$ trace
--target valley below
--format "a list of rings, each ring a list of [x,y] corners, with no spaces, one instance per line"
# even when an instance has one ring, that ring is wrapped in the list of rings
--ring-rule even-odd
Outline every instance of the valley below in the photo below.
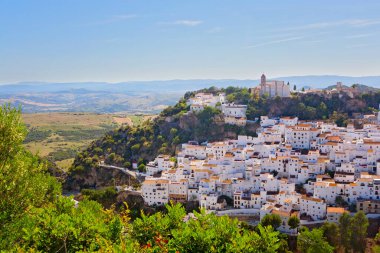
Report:
[[[77,153],[81,151],[93,141],[101,137],[106,133],[123,125],[138,126],[155,115],[133,114],[101,114],[97,113],[59,112],[52,112],[50,113],[24,113],[22,117],[28,129],[28,135],[24,143],[25,147],[33,153],[38,154],[41,158],[45,158],[54,163],[61,169],[66,170],[70,167]]]

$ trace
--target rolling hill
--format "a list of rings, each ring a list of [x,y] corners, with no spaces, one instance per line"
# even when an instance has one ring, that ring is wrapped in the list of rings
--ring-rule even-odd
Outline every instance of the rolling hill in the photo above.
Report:
[[[123,112],[136,113],[158,113],[167,106],[174,105],[183,94],[189,90],[197,90],[212,86],[223,88],[230,86],[241,87],[255,87],[260,82],[257,80],[245,80],[227,79],[223,80],[197,79],[193,80],[144,81],[140,81],[116,83],[94,82],[50,83],[32,82],[0,85],[0,103],[10,102],[15,106],[21,105],[24,112],[84,112],[107,113]],[[342,81],[345,85],[360,84],[380,88],[380,76],[373,76],[355,77],[343,76],[325,75],[323,76],[299,76],[281,77],[275,78],[297,86],[299,89],[305,86],[315,88],[324,88],[336,84],[337,81]]]

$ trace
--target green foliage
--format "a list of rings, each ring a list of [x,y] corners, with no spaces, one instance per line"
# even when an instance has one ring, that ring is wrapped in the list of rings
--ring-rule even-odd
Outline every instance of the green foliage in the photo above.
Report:
[[[9,105],[5,105],[0,108],[0,178],[0,227],[7,226],[8,223],[18,219],[30,208],[34,206],[40,206],[49,201],[53,200],[60,190],[59,186],[55,179],[48,175],[46,165],[42,163],[39,159],[25,150],[22,144],[26,135],[26,129],[21,120],[21,113],[20,109],[12,109]],[[1,237],[6,230],[0,229],[0,235]]]
[[[112,212],[104,212],[98,203],[91,201],[81,201],[76,209],[71,198],[60,197],[56,202],[48,205],[43,208],[32,209],[17,225],[22,226],[22,234],[20,246],[28,251],[32,249],[45,252],[65,252],[88,251],[95,251],[99,250],[104,242],[119,243],[121,233],[123,229],[123,224],[120,218],[112,214]]]
[[[170,135],[174,136],[177,134],[178,130],[175,128],[171,128],[170,131]]]
[[[126,162],[122,165],[126,168],[129,168],[130,169],[132,165],[131,164],[130,162]]]
[[[140,148],[140,144],[136,144],[131,147],[132,152],[138,152],[138,151]]]
[[[282,221],[280,216],[276,214],[266,214],[261,221],[261,224],[266,227],[269,226],[274,227],[272,228],[276,229],[280,226]]]
[[[297,239],[297,246],[299,251],[300,249],[300,252],[309,253],[330,253],[334,252],[334,247],[333,247],[328,243],[323,235],[323,231],[320,229],[313,229],[312,231],[308,230],[310,229],[304,228],[299,235]]]
[[[351,250],[351,239],[352,231],[350,227],[351,225],[351,216],[347,213],[343,213],[343,215],[339,218],[339,222],[340,240],[340,244],[346,251],[346,252]]]
[[[103,207],[109,208],[116,202],[117,192],[115,188],[113,187],[105,187],[107,188],[100,189],[94,190],[96,189],[82,189],[81,192],[85,199],[92,200],[97,202],[103,205]]]
[[[348,118],[354,113],[372,113],[371,107],[378,108],[378,101],[376,104],[375,99],[380,100],[380,92],[377,93],[365,94],[359,97],[351,98],[345,95],[340,96],[337,94],[331,95],[308,93],[307,94],[301,93],[294,94],[292,97],[286,98],[269,98],[264,96],[251,98],[248,102],[247,114],[247,118],[252,120],[263,115],[268,115],[273,117],[278,116],[296,116],[303,120],[311,120],[332,118],[338,125],[345,125]],[[230,102],[237,102],[236,98],[230,98],[235,100]]]
[[[319,118],[324,119],[328,117],[328,109],[325,103],[323,102],[322,102],[318,105],[317,110],[317,111]]]
[[[291,253],[288,243],[289,239],[287,235],[282,233],[280,234],[279,235],[279,243],[280,245],[277,251],[279,253]]]
[[[358,211],[352,218],[348,213],[344,213],[339,220],[339,225],[338,229],[335,225],[330,224],[323,227],[324,233],[331,243],[334,246],[338,245],[347,252],[353,251],[356,252],[365,252],[366,246],[367,229],[369,225],[368,219],[362,211]],[[339,241],[333,238],[339,237]]]
[[[186,104],[186,100],[182,99],[174,106],[170,106],[164,109],[161,113],[162,116],[173,116],[182,112],[187,112],[189,108],[188,107]]]
[[[350,225],[351,229],[351,242],[352,248],[355,252],[364,253],[366,248],[367,229],[369,225],[368,219],[362,211],[358,211],[351,219]]]
[[[211,123],[212,120],[214,116],[221,113],[222,112],[218,109],[214,107],[207,106],[203,109],[205,110],[200,111],[197,116],[198,116],[198,119],[203,123]]]
[[[56,130],[58,131],[54,132],[63,138],[67,141],[89,140],[93,140],[94,136],[100,136],[104,134],[108,131],[112,130],[114,126],[110,126],[104,125],[104,128],[96,129],[85,129],[65,130]]]
[[[339,113],[336,111],[334,111],[330,118],[333,121],[337,124],[337,126],[341,127],[343,126],[347,126],[348,115],[347,114]]]
[[[237,219],[231,219],[225,216],[219,218],[213,214],[207,214],[204,210],[199,213],[194,212],[194,218],[189,217],[188,221],[184,222],[185,210],[178,204],[173,206],[167,205],[168,212],[165,216],[161,213],[157,213],[151,216],[142,215],[141,219],[136,219],[132,225],[131,237],[136,239],[141,246],[150,249],[154,252],[247,252],[276,252],[279,246],[278,232],[273,231],[271,227],[264,228],[260,224],[258,227],[258,232],[251,231],[241,228]]]
[[[248,104],[251,98],[251,95],[248,89],[246,88],[239,88],[233,87],[229,87],[227,88],[226,89],[226,98],[228,102],[234,102],[238,104]]]
[[[327,241],[330,245],[337,249],[339,247],[340,239],[339,241],[340,234],[339,227],[337,224],[329,222],[325,222],[321,228],[321,229],[323,232],[323,234]]]
[[[138,167],[138,171],[141,172],[146,172],[146,166],[144,164],[140,164]]]
[[[300,221],[298,217],[293,215],[293,216],[290,217],[288,221],[288,224],[290,228],[295,229],[299,227],[300,223]]]
[[[0,144],[0,161],[4,162],[3,166],[12,159],[18,154],[23,151],[22,143],[25,139],[27,132],[25,125],[21,121],[21,109],[16,109],[12,108],[9,104],[4,104],[0,109]]]
[[[74,157],[77,153],[77,150],[76,150],[69,148],[60,148],[54,151],[49,153],[48,155],[48,159],[50,159],[53,161],[60,161]]]
[[[50,130],[42,130],[35,128],[30,128],[26,138],[25,137],[24,143],[27,143],[37,141],[41,141],[47,139],[52,133],[52,131]]]

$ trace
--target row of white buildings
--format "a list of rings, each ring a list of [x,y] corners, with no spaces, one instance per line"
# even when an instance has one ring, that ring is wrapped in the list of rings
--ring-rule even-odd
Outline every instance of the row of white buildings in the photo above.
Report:
[[[226,102],[226,98],[224,93],[220,93],[220,94],[216,96],[211,93],[205,93],[202,92],[195,94],[195,96],[188,99],[187,104],[190,105],[190,110],[193,112],[199,112],[203,110],[206,106],[215,107],[218,105],[224,104]]]
[[[225,93],[221,93],[217,95],[214,95],[210,93],[198,93],[193,97],[188,99],[187,104],[190,105],[190,112],[197,113],[203,111],[206,106],[214,107],[218,108],[222,111],[224,118],[225,123],[233,125],[245,126],[247,121],[246,115],[247,107],[246,105],[240,105],[232,103],[226,103]]]
[[[143,198],[148,205],[163,205],[171,200],[177,202],[198,201],[201,207],[211,210],[222,210],[228,207],[222,196],[226,196],[233,200],[233,209],[255,209],[262,217],[269,212],[279,214],[284,221],[280,229],[285,232],[292,232],[286,222],[293,214],[305,221],[336,221],[345,210],[335,206],[337,197],[352,205],[364,200],[373,201],[380,201],[380,124],[366,124],[363,129],[355,129],[351,124],[347,128],[321,122],[299,122],[297,118],[284,117],[277,119],[261,117],[260,126],[257,137],[239,136],[237,140],[229,140],[199,145],[193,143],[183,144],[175,163],[167,156],[160,156],[146,166],[148,176],[142,186]],[[152,176],[161,173],[159,178]]]

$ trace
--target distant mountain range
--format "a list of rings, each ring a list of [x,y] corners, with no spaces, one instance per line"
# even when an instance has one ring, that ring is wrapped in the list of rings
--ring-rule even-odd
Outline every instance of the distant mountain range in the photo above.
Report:
[[[38,82],[27,82],[12,84],[6,84],[0,85],[0,103],[6,102],[10,102],[15,105],[22,105],[24,112],[70,111],[80,111],[106,113],[122,112],[133,113],[154,113],[159,111],[166,106],[175,104],[182,95],[187,91],[193,91],[212,86],[223,87],[233,86],[244,87],[254,87],[259,84],[259,80],[245,80],[225,79],[221,80],[203,79],[196,79],[192,80],[145,81],[137,81],[117,83],[95,82],[48,83]],[[380,76],[351,77],[347,76],[324,75],[322,76],[300,76],[278,77],[273,79],[289,82],[292,86],[296,85],[299,90],[303,87],[320,88],[325,88],[334,85],[339,81],[348,86],[355,84],[360,84],[373,87],[380,88]]]

